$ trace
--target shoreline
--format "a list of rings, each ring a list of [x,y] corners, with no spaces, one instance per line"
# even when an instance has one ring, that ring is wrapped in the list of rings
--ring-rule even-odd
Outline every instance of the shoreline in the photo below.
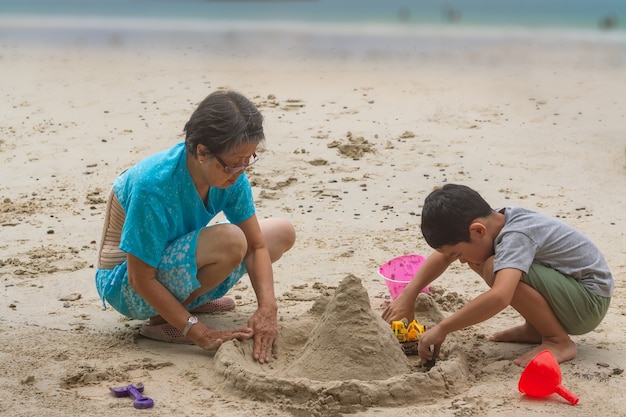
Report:
[[[409,38],[429,37],[454,38],[472,38],[476,40],[539,40],[544,39],[617,43],[626,42],[626,29],[619,28],[607,29],[593,27],[499,24],[458,24],[412,23],[408,24],[376,22],[322,22],[277,20],[177,18],[57,15],[14,14],[8,15],[0,14],[0,30],[11,31],[25,31],[32,30],[94,33],[115,31],[129,34],[138,33],[165,35],[172,33],[207,34],[274,34],[283,33],[291,35],[323,36]]]
[[[210,22],[201,20],[179,19],[40,18],[36,17],[6,18],[0,17],[0,43],[6,47],[64,50],[95,48],[133,51],[140,50],[149,53],[180,53],[180,49],[189,48],[215,58],[253,58],[270,62],[276,59],[341,61],[347,65],[351,62],[374,62],[381,65],[432,62],[436,58],[442,61],[449,61],[507,59],[512,64],[526,65],[525,56],[531,53],[549,61],[566,56],[569,61],[583,65],[594,65],[596,60],[607,61],[622,65],[626,62],[626,31],[616,31],[568,29],[546,29],[424,25],[417,27],[402,27],[398,25],[334,24],[310,24],[304,25],[281,22]],[[551,53],[569,49],[574,52],[570,54]]]

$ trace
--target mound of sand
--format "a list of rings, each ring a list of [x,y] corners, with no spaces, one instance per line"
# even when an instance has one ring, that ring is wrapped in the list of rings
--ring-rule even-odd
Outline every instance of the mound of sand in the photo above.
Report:
[[[408,361],[386,323],[371,309],[368,295],[360,280],[353,275],[349,275],[341,281],[334,296],[330,301],[297,358],[286,371],[286,376],[307,378],[321,381],[344,380],[382,380],[409,372],[410,368]]]
[[[323,415],[331,410],[346,412],[369,406],[399,406],[456,394],[469,388],[470,377],[465,359],[456,347],[454,340],[447,340],[448,352],[431,370],[421,367],[417,358],[410,360],[404,355],[389,326],[372,310],[369,297],[359,278],[349,274],[340,283],[333,295],[319,297],[309,312],[284,323],[281,329],[281,357],[270,364],[260,365],[252,360],[252,341],[233,341],[222,345],[215,355],[216,370],[224,377],[222,389],[238,389],[248,398],[282,403],[284,407],[311,410]],[[432,323],[439,321],[443,315],[429,296],[424,294],[419,297],[415,308],[419,318]]]

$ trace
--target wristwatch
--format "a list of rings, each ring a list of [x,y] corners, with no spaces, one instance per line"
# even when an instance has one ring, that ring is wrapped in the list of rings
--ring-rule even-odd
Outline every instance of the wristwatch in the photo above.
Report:
[[[188,318],[187,323],[185,327],[182,331],[183,336],[187,336],[188,333],[192,326],[198,323],[198,321],[197,317],[193,315]]]

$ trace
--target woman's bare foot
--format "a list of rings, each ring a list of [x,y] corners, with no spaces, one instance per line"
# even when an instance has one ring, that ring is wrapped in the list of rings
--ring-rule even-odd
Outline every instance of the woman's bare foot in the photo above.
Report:
[[[489,339],[490,340],[496,342],[523,343],[537,344],[542,343],[543,339],[539,333],[533,326],[526,322],[525,324],[507,329],[493,334]]]
[[[577,348],[573,341],[568,337],[566,341],[558,343],[547,341],[544,342],[535,348],[523,355],[513,361],[513,363],[521,367],[525,367],[537,354],[545,350],[550,350],[558,363],[561,363],[575,358],[577,353]]]

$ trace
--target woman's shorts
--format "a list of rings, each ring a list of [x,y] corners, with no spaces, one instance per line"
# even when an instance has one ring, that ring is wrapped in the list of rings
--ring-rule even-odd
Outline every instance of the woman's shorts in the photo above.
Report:
[[[197,278],[196,250],[198,237],[200,229],[182,236],[173,242],[165,251],[161,262],[157,268],[157,280],[167,288],[181,304],[195,290],[201,286]],[[105,301],[121,314],[134,319],[146,319],[158,315],[157,311],[138,294],[130,285],[128,280],[127,261],[110,270],[98,269],[96,273],[96,285],[98,293],[106,309]],[[225,295],[241,278],[247,271],[242,261],[221,284],[205,293],[191,303],[187,308],[189,310]]]

